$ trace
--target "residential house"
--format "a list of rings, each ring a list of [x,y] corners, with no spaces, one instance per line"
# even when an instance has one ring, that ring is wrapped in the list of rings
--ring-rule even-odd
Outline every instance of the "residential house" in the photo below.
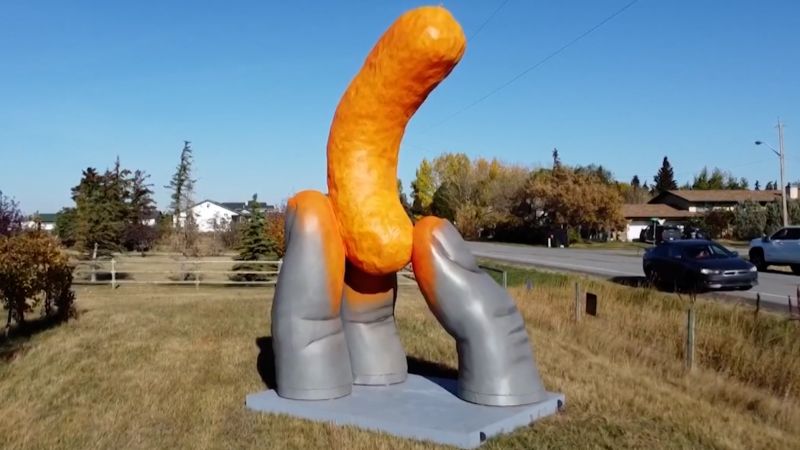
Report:
[[[683,223],[698,213],[689,211],[678,209],[666,204],[624,204],[622,207],[622,212],[627,222],[624,239],[628,241],[638,240],[642,231],[655,221],[662,225],[668,223]]]
[[[40,214],[38,213],[29,217],[26,221],[22,223],[22,227],[26,229],[36,229],[37,227],[42,230],[50,232],[54,231],[57,217],[58,213],[44,213]]]
[[[648,202],[652,204],[664,204],[669,205],[677,209],[700,213],[714,209],[723,209],[732,210],[739,204],[749,201],[764,205],[781,200],[781,190],[776,190],[671,190],[660,193]],[[791,187],[787,193],[787,198],[797,198],[797,187]]]
[[[662,224],[684,225],[690,218],[701,215],[707,211],[720,209],[733,210],[736,206],[745,202],[754,202],[764,206],[770,203],[781,201],[781,190],[692,190],[685,189],[665,191],[652,198],[647,204],[623,204],[623,215],[627,221],[627,225],[624,237],[629,241],[638,239],[640,232],[654,221]],[[787,191],[787,199],[798,199],[798,186],[788,186]]]
[[[207,199],[193,205],[190,209],[199,232],[210,232],[222,228],[226,228],[231,224],[237,222],[242,218],[250,214],[247,202],[217,202]],[[277,211],[276,207],[263,202],[259,202],[259,206],[262,212],[269,213]],[[186,213],[181,213],[181,217],[178,219],[181,225],[185,222]]]

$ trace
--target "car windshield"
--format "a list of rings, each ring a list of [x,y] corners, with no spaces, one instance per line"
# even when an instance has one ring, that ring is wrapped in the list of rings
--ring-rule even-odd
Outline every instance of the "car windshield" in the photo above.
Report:
[[[699,244],[686,247],[684,251],[687,258],[692,259],[712,259],[729,258],[733,256],[731,252],[719,245],[714,243],[707,244]]]

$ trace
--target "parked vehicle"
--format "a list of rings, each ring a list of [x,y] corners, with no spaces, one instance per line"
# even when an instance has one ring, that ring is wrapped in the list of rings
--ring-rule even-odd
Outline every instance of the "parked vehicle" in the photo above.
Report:
[[[710,239],[710,237],[706,231],[698,227],[694,226],[685,226],[683,230],[683,239]]]
[[[653,225],[651,224],[640,232],[639,240],[642,242],[651,243],[659,243],[666,240],[680,239],[683,234],[680,228],[674,225]]]
[[[677,288],[688,291],[699,292],[711,289],[734,289],[747,290],[758,284],[758,274],[755,266],[739,257],[738,253],[730,251],[714,241],[708,240],[693,239],[666,241],[646,251],[643,257],[643,269],[646,276],[653,285],[662,288]]]
[[[800,226],[792,226],[782,228],[771,235],[760,238],[754,239],[750,242],[750,247],[748,252],[750,261],[757,267],[759,271],[764,271],[770,266],[776,265],[785,266],[789,266],[794,274],[800,275]]]

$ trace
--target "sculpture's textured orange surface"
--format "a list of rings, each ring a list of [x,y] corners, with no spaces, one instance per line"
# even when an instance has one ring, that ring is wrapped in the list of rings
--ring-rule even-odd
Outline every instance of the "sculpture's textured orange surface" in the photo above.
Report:
[[[433,241],[433,234],[436,229],[445,225],[445,220],[434,216],[427,216],[418,221],[414,227],[413,236],[413,244],[412,263],[416,281],[426,300],[430,305],[434,305],[436,300],[436,278],[434,266]]]
[[[365,272],[376,275],[392,273],[404,267],[411,259],[413,227],[399,201],[397,189],[397,162],[399,146],[407,123],[431,91],[447,76],[463,55],[466,39],[460,26],[446,9],[439,7],[421,7],[405,13],[387,30],[369,54],[363,67],[353,80],[339,103],[332,124],[327,147],[329,195],[340,226],[348,260]]]
[[[318,191],[306,190],[298,193],[287,202],[287,215],[292,215],[295,220],[299,220],[300,227],[320,236],[322,248],[325,256],[325,266],[328,277],[328,286],[332,312],[337,315],[341,305],[341,300],[344,282],[345,262],[345,252],[340,233],[337,220],[336,220],[328,197]]]

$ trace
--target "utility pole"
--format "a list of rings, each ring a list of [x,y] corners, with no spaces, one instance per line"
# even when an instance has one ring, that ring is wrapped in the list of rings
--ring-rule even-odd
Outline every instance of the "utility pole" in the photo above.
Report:
[[[780,172],[780,176],[782,189],[782,203],[783,223],[784,227],[789,225],[786,193],[787,187],[784,180],[785,152],[784,152],[783,124],[778,117],[778,125],[777,123],[779,146]]]
[[[779,150],[777,150],[766,142],[758,140],[754,144],[758,146],[763,144],[779,157],[780,167],[780,181],[782,201],[782,211],[783,225],[784,227],[789,225],[787,200],[787,187],[785,183],[785,157],[783,133],[784,124],[783,124],[778,117],[778,123],[776,127],[778,130]]]

